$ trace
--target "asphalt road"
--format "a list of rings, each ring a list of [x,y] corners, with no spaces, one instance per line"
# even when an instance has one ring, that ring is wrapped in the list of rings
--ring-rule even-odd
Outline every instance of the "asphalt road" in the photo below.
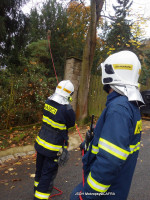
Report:
[[[35,158],[32,156],[27,156],[14,161],[9,161],[5,166],[1,167],[0,172],[0,200],[33,200],[33,187],[35,167]],[[147,126],[142,136],[142,144],[137,164],[133,179],[132,184],[129,195],[128,200],[150,200],[150,147],[150,128]],[[69,153],[71,154],[70,159],[65,167],[59,168],[59,172],[55,181],[55,186],[62,190],[63,194],[60,196],[53,197],[52,199],[57,200],[69,200],[69,196],[71,192],[76,185],[81,182],[82,178],[82,170],[81,153],[78,148],[77,150],[73,150]],[[58,191],[53,191],[56,192]]]

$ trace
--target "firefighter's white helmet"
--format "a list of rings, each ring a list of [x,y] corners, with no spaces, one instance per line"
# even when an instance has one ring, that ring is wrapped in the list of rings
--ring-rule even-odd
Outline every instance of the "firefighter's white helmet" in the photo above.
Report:
[[[67,99],[72,95],[74,91],[74,87],[70,80],[64,80],[60,82],[56,88],[55,93],[60,95],[61,96],[65,97]]]
[[[54,101],[60,104],[65,105],[65,104],[69,104],[70,100],[71,102],[71,97],[74,91],[74,87],[70,80],[64,80],[62,81],[58,84],[54,93],[54,94],[49,97],[49,99]]]
[[[105,85],[109,84],[111,88],[122,95],[123,95],[127,96],[129,101],[139,101],[143,103],[144,103],[143,99],[139,91],[138,85],[138,81],[141,70],[141,64],[138,58],[134,53],[130,51],[125,50],[117,53],[115,53],[111,55],[101,64],[102,70],[102,83]]]
[[[138,58],[134,53],[130,51],[125,50],[117,53],[115,53],[111,55],[106,59],[104,63],[101,64],[102,70],[102,82],[105,86],[105,84],[120,85],[130,85],[138,87],[138,80],[141,70],[141,66],[140,62]]]

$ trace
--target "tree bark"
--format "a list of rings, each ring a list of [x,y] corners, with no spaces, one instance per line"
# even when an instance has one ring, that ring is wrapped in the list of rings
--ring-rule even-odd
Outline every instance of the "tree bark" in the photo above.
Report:
[[[76,114],[77,120],[83,120],[86,116],[87,118],[88,110],[88,96],[90,81],[91,72],[93,61],[96,45],[96,28],[100,17],[100,13],[102,9],[104,2],[104,0],[91,0],[91,19],[89,28],[87,36],[82,59],[81,74],[79,90],[78,94],[78,98],[77,109]]]

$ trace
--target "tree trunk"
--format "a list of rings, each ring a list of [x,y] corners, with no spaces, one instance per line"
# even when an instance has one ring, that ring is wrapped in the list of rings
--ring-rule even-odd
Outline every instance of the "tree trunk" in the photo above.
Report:
[[[91,19],[89,28],[84,49],[82,61],[81,72],[80,84],[79,88],[78,99],[76,115],[77,115],[77,120],[81,120],[87,117],[88,99],[88,95],[90,82],[91,70],[93,62],[94,55],[96,46],[96,29],[99,19],[101,10],[104,3],[104,0],[91,0]]]

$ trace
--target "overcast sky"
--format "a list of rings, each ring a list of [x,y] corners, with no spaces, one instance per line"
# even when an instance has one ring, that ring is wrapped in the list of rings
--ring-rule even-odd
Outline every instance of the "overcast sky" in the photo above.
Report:
[[[150,17],[150,0],[143,0],[141,1],[137,0],[133,0],[132,11],[133,9],[133,15],[134,13],[137,17],[137,14],[139,14],[143,17],[148,18],[146,17]],[[36,7],[39,11],[42,6],[43,2],[46,2],[46,0],[30,0],[28,4],[26,4],[23,8],[23,12],[29,14],[31,9],[32,8]],[[113,14],[112,4],[115,4],[116,0],[106,0],[106,5],[103,7],[104,11],[106,8],[107,13],[111,13]],[[145,37],[146,38],[150,38],[150,20],[146,21],[148,22],[142,27],[146,30]],[[70,0],[57,0],[57,1],[62,3],[65,7]],[[86,5],[90,5],[90,0],[84,0],[85,3],[86,1]]]

